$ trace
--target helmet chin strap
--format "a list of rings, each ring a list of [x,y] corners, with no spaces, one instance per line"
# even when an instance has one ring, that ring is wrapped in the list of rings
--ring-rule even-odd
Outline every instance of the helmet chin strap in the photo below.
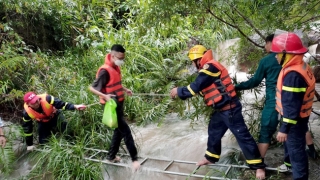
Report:
[[[286,56],[286,52],[287,51],[283,50],[283,55],[281,59],[280,63],[281,67],[284,63]]]

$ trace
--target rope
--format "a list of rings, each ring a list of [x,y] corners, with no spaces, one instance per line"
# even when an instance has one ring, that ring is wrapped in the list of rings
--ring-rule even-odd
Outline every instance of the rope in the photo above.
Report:
[[[133,96],[170,96],[170,94],[156,94],[152,92],[150,93],[133,93]],[[95,105],[100,104],[100,102],[95,102],[97,103],[93,103],[91,104],[85,106],[88,107]]]
[[[133,93],[133,96],[170,96],[170,94],[156,94],[152,92],[150,93]]]
[[[95,105],[100,104],[100,102],[95,102],[97,103],[93,103],[91,104],[85,106],[88,107]]]
[[[317,111],[316,113],[312,108],[312,112],[317,115],[320,116],[320,115]]]

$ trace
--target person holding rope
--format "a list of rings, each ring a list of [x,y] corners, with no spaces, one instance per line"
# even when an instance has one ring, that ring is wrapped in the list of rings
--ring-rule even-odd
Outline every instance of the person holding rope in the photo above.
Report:
[[[64,102],[57,98],[47,94],[41,94],[37,95],[37,94],[33,92],[29,92],[24,95],[24,98],[23,123],[22,125],[24,132],[26,138],[27,150],[32,150],[36,147],[33,144],[33,120],[35,120],[38,124],[39,144],[43,144],[47,142],[52,133],[60,132],[64,132],[66,130],[67,124],[61,110],[82,110],[86,109],[86,106],[82,104],[80,105],[76,105],[66,102]]]
[[[138,162],[137,149],[130,129],[124,118],[124,93],[132,97],[132,91],[124,87],[121,82],[121,75],[120,66],[124,63],[125,55],[125,50],[123,46],[118,44],[116,44],[111,47],[111,52],[105,56],[105,62],[98,70],[96,74],[96,78],[91,87],[89,87],[90,91],[100,97],[100,103],[103,105],[112,98],[116,100],[117,104],[116,110],[118,121],[118,128],[115,129],[111,142],[110,148],[108,153],[107,160],[114,163],[121,161],[120,157],[116,156],[119,150],[120,144],[123,138],[126,145],[132,160],[132,169],[135,171],[140,168],[140,163]]]
[[[213,59],[212,51],[207,49],[201,45],[196,45],[189,50],[189,57],[195,67],[199,70],[199,74],[194,82],[185,87],[173,88],[170,92],[171,99],[178,97],[183,100],[190,98],[198,94],[202,95],[207,106],[212,107],[213,111],[210,120],[208,130],[208,136],[207,149],[205,153],[205,158],[199,161],[196,165],[200,166],[218,162],[220,158],[221,150],[221,139],[229,128],[236,138],[238,143],[244,154],[247,163],[251,169],[256,170],[256,179],[265,179],[265,165],[262,160],[259,150],[255,141],[249,131],[244,121],[242,114],[242,106],[236,94],[234,86],[232,83],[227,70],[224,66],[217,61]]]

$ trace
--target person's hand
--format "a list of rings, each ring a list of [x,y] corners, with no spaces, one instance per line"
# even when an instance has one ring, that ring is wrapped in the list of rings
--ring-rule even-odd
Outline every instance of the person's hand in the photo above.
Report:
[[[133,161],[132,165],[132,169],[134,172],[137,171],[140,167],[140,163],[137,161]]]
[[[0,145],[3,149],[5,147],[6,143],[6,138],[4,136],[0,136]]]
[[[177,90],[177,86],[176,88],[174,88],[170,91],[170,95],[172,99],[176,98],[177,94],[178,94]]]
[[[27,146],[27,151],[32,151],[36,149],[36,147],[32,145],[33,146]]]
[[[103,96],[106,102],[107,102],[112,98],[110,97],[115,97],[117,95],[110,94],[106,94]]]
[[[86,109],[86,105],[80,104],[82,105],[74,105],[75,109],[79,110],[83,110]]]
[[[287,139],[287,134],[280,132],[278,132],[277,137],[276,137],[279,142],[285,142]]]
[[[133,94],[133,92],[129,89],[126,88],[124,89],[126,93],[128,96],[132,96]]]

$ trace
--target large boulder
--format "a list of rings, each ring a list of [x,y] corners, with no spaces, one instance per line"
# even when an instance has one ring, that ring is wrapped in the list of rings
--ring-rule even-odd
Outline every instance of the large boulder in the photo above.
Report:
[[[313,72],[315,76],[316,80],[316,82],[320,82],[320,50],[320,46],[319,44],[315,44],[313,45],[308,47],[309,51],[304,55],[304,61],[308,63],[312,66],[313,66]]]

